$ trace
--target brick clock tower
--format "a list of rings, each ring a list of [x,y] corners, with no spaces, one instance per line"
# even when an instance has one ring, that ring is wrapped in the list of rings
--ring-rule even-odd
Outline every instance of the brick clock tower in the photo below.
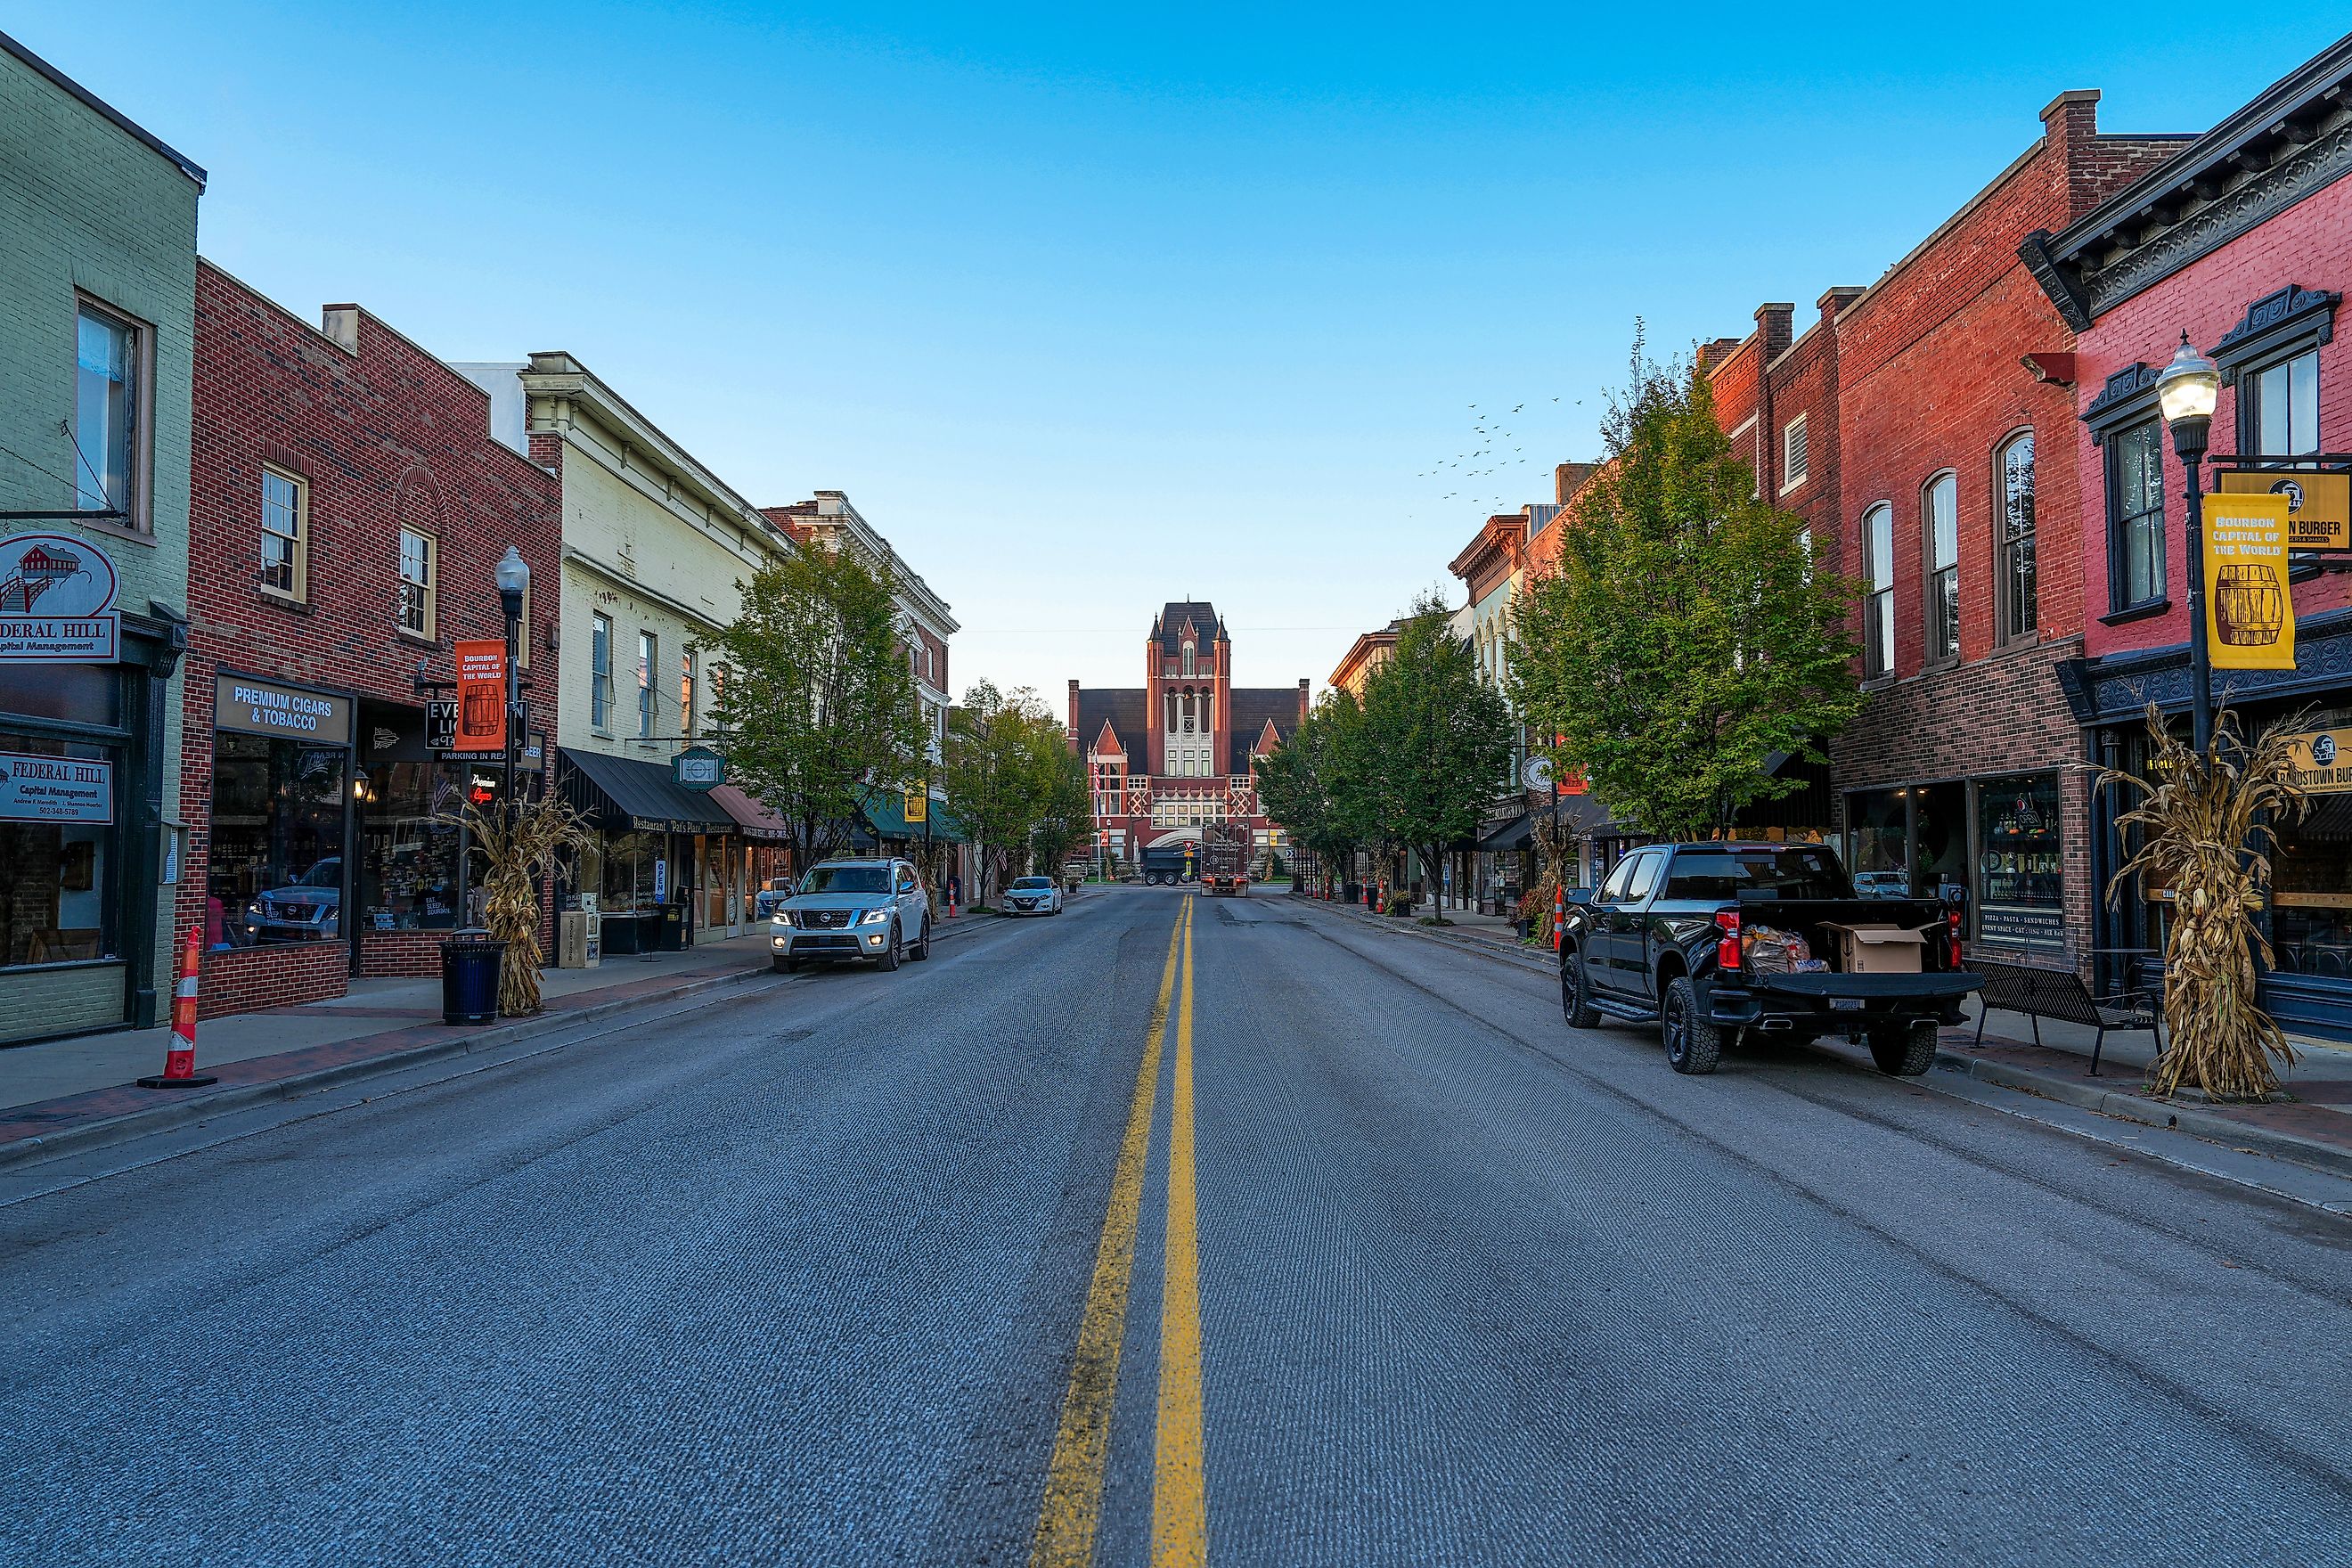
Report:
[[[1281,831],[1262,816],[1255,788],[1251,759],[1277,748],[1307,713],[1310,682],[1301,679],[1294,688],[1250,689],[1232,685],[1232,644],[1222,618],[1207,602],[1170,602],[1158,615],[1144,647],[1144,688],[1087,690],[1074,679],[1068,685],[1068,725],[1073,749],[1086,759],[1093,786],[1097,849],[1117,862],[1137,862],[1143,849],[1198,841],[1205,826],[1229,822],[1248,826],[1259,850],[1284,851]]]

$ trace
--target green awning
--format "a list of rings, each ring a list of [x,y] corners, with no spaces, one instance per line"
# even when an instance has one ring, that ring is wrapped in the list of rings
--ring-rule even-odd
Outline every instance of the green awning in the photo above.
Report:
[[[903,795],[895,791],[867,790],[861,796],[859,814],[867,833],[877,842],[921,842],[927,836],[927,824],[908,822],[905,814]],[[970,835],[958,819],[937,800],[930,801],[928,836],[932,842],[968,843]]]

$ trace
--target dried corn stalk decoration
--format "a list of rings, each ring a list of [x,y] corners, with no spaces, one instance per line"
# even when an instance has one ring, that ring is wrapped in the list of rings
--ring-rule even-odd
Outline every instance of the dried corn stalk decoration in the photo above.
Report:
[[[2255,1004],[2256,956],[2268,967],[2272,951],[2255,921],[2270,880],[2273,820],[2299,818],[2309,805],[2291,772],[2293,719],[2266,730],[2251,747],[2241,737],[2236,715],[2226,710],[2217,717],[2211,750],[2203,754],[2167,729],[2153,704],[2147,713],[2151,754],[2145,776],[2106,770],[2099,784],[2139,791],[2139,805],[2118,817],[2118,826],[2141,828],[2143,842],[2109,883],[2110,899],[2136,874],[2171,892],[2173,919],[2166,947],[2163,1013],[2169,1037],[2152,1070],[2151,1089],[2166,1097],[2190,1082],[2216,1100],[2259,1100],[2279,1088],[2271,1057],[2289,1065],[2296,1059],[2279,1026]]]
[[[536,887],[562,853],[578,850],[591,836],[584,821],[562,798],[549,791],[521,804],[509,819],[503,803],[460,798],[455,810],[446,807],[436,814],[439,820],[463,826],[488,866],[483,882],[485,926],[492,935],[507,943],[501,963],[499,1000],[502,1017],[533,1015],[541,1009],[541,976],[545,959],[540,938],[541,909]]]
[[[1539,897],[1540,933],[1549,940],[1557,890],[1567,885],[1567,878],[1577,860],[1577,835],[1574,824],[1547,811],[1539,811],[1531,816],[1531,828],[1538,850],[1539,872],[1535,890]]]

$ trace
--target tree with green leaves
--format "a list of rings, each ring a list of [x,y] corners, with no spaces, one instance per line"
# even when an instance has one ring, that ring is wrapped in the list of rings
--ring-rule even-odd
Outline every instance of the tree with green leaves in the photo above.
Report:
[[[1414,849],[1433,873],[1449,846],[1474,836],[1486,811],[1512,784],[1508,776],[1514,725],[1503,695],[1483,678],[1469,643],[1451,631],[1449,610],[1433,595],[1424,595],[1402,622],[1393,648],[1363,685],[1360,753],[1370,816],[1381,838]]]
[[[1092,851],[1094,828],[1092,789],[1086,763],[1067,744],[1067,731],[1049,718],[1036,732],[1035,743],[1039,746],[1038,768],[1043,777],[1039,817],[1030,835],[1034,867],[1042,873],[1058,877],[1062,866],[1078,853]]]
[[[1294,844],[1310,852],[1327,868],[1346,868],[1355,852],[1368,842],[1361,811],[1364,795],[1358,745],[1361,729],[1361,710],[1349,691],[1328,689],[1289,737],[1271,753],[1255,759],[1254,767],[1260,803],[1267,817],[1284,828]]]
[[[945,760],[948,804],[981,844],[980,883],[974,907],[985,907],[990,888],[1016,874],[1041,824],[1067,807],[1070,797],[1068,735],[1029,688],[1002,693],[992,682],[981,681],[967,691],[963,704],[950,713]],[[1089,816],[1091,805],[1081,772],[1076,790]]]
[[[716,742],[727,754],[730,780],[772,808],[790,827],[795,866],[802,869],[844,848],[864,790],[898,790],[921,776],[925,730],[890,580],[846,552],[814,548],[772,560],[739,586],[742,605],[733,625],[695,645],[724,661],[725,679],[714,679]]]
[[[1685,363],[1654,363],[1637,334],[1629,387],[1612,397],[1603,427],[1608,457],[1565,518],[1559,569],[1530,583],[1517,602],[1510,686],[1517,711],[1536,735],[1559,737],[1549,750],[1556,769],[1582,771],[1596,796],[1658,837],[1684,837],[1728,826],[1740,807],[1800,787],[1771,772],[1776,753],[1821,760],[1820,742],[1860,711],[1848,619],[1859,585],[1814,565],[1805,522],[1758,497],[1754,474],[1717,425],[1708,383]]]

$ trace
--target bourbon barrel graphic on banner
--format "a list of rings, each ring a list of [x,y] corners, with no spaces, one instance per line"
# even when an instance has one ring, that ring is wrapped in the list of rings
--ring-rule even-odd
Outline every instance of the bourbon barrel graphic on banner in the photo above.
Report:
[[[2238,563],[2221,565],[2216,575],[2214,626],[2220,641],[2231,647],[2263,647],[2277,643],[2284,619],[2284,597],[2278,577],[2269,564]]]

